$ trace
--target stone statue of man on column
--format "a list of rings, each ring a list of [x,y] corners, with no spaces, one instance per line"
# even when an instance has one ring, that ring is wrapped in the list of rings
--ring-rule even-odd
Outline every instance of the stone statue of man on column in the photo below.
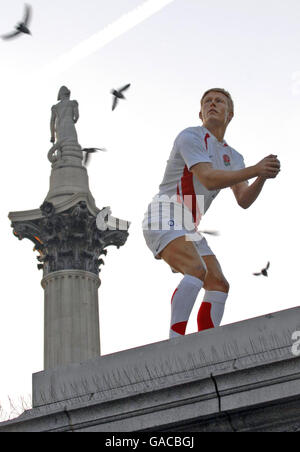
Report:
[[[70,100],[70,96],[71,92],[66,86],[62,86],[59,91],[58,98],[59,102],[51,107],[51,119],[50,123],[51,137],[50,141],[53,143],[57,143],[60,146],[76,144],[78,147],[78,140],[75,125],[79,117],[78,101],[74,100]]]

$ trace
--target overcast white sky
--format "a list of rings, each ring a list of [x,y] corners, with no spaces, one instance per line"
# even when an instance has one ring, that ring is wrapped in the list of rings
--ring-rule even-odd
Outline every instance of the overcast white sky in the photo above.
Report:
[[[42,273],[37,270],[36,254],[29,240],[18,241],[13,235],[7,212],[39,208],[47,194],[51,167],[46,155],[50,147],[50,108],[56,101],[58,89],[63,83],[71,89],[71,98],[79,101],[80,117],[77,127],[80,144],[85,147],[106,147],[108,152],[94,155],[89,168],[90,188],[99,208],[110,205],[114,216],[131,221],[130,235],[126,245],[118,250],[110,247],[100,275],[102,282],[99,292],[100,326],[102,355],[167,339],[169,329],[170,299],[182,276],[172,274],[166,264],[154,260],[143,239],[141,222],[148,203],[157,192],[174,139],[183,128],[200,124],[198,117],[200,97],[207,88],[218,86],[229,89],[235,102],[235,116],[225,136],[227,142],[244,156],[246,165],[253,165],[270,153],[278,154],[283,170],[275,180],[269,180],[257,202],[246,212],[238,206],[230,189],[221,192],[202,221],[202,228],[220,230],[221,236],[206,238],[218,258],[231,287],[223,322],[227,324],[300,305],[297,291],[299,242],[298,190],[300,102],[300,5],[298,0],[216,0],[210,3],[199,0],[174,0],[154,15],[100,48],[92,53],[85,47],[86,57],[77,58],[61,70],[59,56],[65,55],[95,34],[144,2],[140,0],[30,0],[34,12],[31,25],[32,37],[25,35],[10,42],[0,41],[0,101],[2,169],[1,180],[1,260],[0,347],[1,351],[0,402],[5,403],[8,395],[15,399],[31,392],[31,374],[43,370],[43,290],[40,284]],[[10,31],[23,14],[23,0],[1,0],[0,34]],[[132,85],[124,100],[112,114],[110,89],[119,87],[127,83]],[[191,317],[188,333],[196,332],[196,313],[203,298],[200,294]],[[268,278],[254,277],[251,273],[264,267],[269,259],[271,263]]]

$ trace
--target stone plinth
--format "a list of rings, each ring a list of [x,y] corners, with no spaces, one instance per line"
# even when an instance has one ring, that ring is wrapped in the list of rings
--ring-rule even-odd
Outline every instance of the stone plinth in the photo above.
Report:
[[[138,432],[143,431],[181,432],[228,431],[296,431],[300,429],[300,356],[293,354],[293,333],[300,330],[300,307],[287,310],[193,334],[160,342],[39,373],[33,375],[33,398],[34,408],[13,421],[0,424],[0,432],[14,431]]]
[[[89,182],[87,170],[82,164],[82,152],[80,146],[63,146],[61,152],[62,158],[53,164],[50,177],[50,184],[49,191],[46,197],[45,201],[50,202],[54,205],[55,208],[59,208],[62,203],[69,200],[70,197],[80,193],[85,195],[88,202],[89,207],[97,210],[94,199],[89,188]]]

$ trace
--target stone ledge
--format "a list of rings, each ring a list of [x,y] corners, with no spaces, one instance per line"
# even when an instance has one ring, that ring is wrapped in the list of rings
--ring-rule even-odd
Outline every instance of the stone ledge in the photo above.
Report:
[[[115,432],[154,431],[190,431],[232,431],[295,431],[299,428],[300,410],[300,357],[292,355],[292,333],[300,330],[300,308],[298,307],[214,329],[97,358],[88,361],[38,373],[33,375],[33,393],[34,407],[15,420],[0,424],[0,431],[92,431]]]
[[[293,332],[300,329],[300,307],[201,332],[124,351],[100,357],[83,363],[73,364],[60,368],[38,373],[33,375],[33,406],[37,407],[61,401],[69,401],[93,393],[97,393],[102,401],[110,400],[113,392],[115,397],[151,390],[183,383],[188,380],[203,379],[219,372],[247,369],[260,365],[293,358],[291,337]]]
[[[163,389],[114,398],[105,402],[95,400],[91,394],[89,399],[78,399],[71,404],[61,402],[27,411],[17,419],[0,425],[0,431],[59,432],[65,431],[94,432],[183,431],[258,431],[271,429],[281,431],[280,427],[297,429],[300,425],[300,374],[296,379],[294,371],[300,368],[300,358],[293,358],[282,362],[258,367],[252,377],[247,374],[247,370],[226,372],[225,377],[240,377],[239,386],[225,392],[219,387],[215,385],[214,376],[179,385],[171,386]],[[283,366],[285,376],[276,377],[279,368]],[[233,395],[234,409],[226,403]],[[290,385],[292,375],[294,385]]]

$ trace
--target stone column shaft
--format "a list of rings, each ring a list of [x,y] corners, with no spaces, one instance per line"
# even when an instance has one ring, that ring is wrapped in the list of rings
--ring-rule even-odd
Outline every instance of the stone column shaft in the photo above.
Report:
[[[94,274],[89,272],[78,270],[63,270],[48,274],[42,281],[42,286],[44,289],[44,298],[45,308],[44,317],[45,321],[44,336],[44,369],[50,369],[70,363],[78,362],[82,362],[100,355],[99,311],[98,308],[98,289],[100,285],[100,279]]]

